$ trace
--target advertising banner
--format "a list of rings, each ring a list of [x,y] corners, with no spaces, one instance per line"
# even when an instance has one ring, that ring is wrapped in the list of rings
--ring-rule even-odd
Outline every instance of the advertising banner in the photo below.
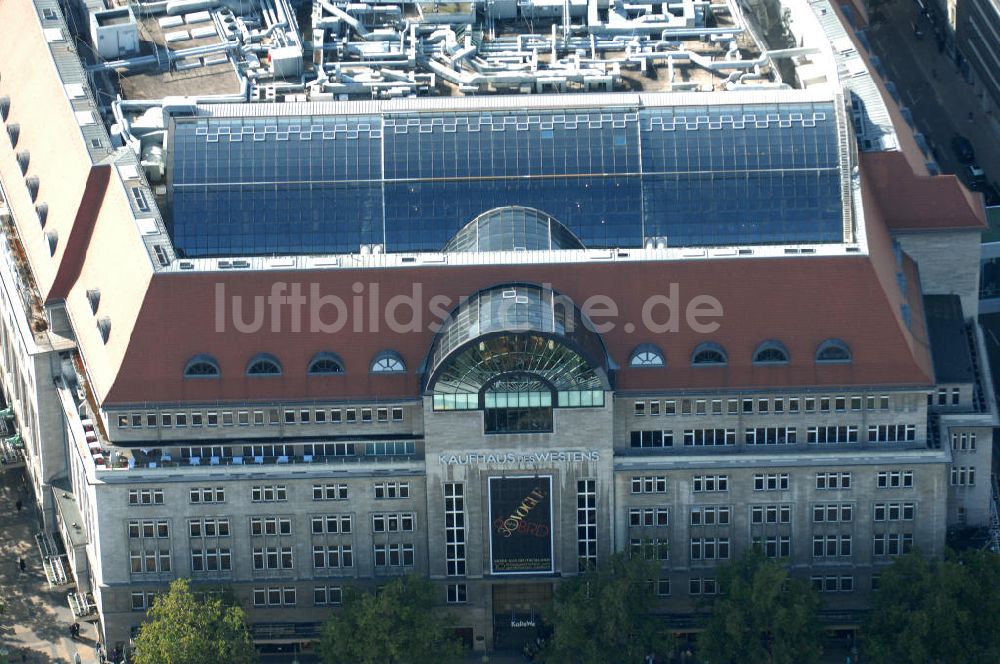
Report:
[[[513,477],[494,477],[489,480],[491,570],[493,574],[541,574],[553,572],[552,502],[551,498],[552,476],[517,476]]]

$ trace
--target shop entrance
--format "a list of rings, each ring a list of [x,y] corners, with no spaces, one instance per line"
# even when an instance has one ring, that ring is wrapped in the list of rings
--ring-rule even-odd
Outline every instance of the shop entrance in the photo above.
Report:
[[[494,649],[522,651],[527,647],[534,647],[539,639],[546,639],[551,631],[543,621],[543,610],[551,602],[553,594],[553,586],[551,582],[541,583],[518,583],[493,585],[493,601]]]

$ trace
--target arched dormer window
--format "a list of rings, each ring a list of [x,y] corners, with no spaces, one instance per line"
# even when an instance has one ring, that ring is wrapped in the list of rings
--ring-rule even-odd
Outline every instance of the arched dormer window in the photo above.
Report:
[[[726,365],[729,361],[726,353],[722,346],[713,342],[703,342],[696,347],[692,353],[691,364],[695,366],[715,366]]]
[[[248,363],[246,369],[246,375],[251,376],[280,376],[282,373],[281,363],[271,354],[261,353],[254,356]]]
[[[656,346],[652,344],[641,344],[635,348],[630,357],[629,362],[629,367],[642,368],[657,368],[666,366],[665,358],[663,352]]]
[[[787,364],[789,361],[789,354],[786,348],[780,341],[769,340],[761,343],[754,352],[753,359],[753,364]]]
[[[218,378],[221,374],[219,366],[217,362],[213,357],[203,354],[195,356],[188,361],[185,367],[183,375],[186,378]]]
[[[394,351],[388,350],[377,353],[370,366],[371,373],[402,373],[406,371],[405,364],[401,356]]]
[[[328,375],[343,374],[345,371],[343,362],[336,354],[328,352],[320,352],[315,355],[310,362],[308,369],[308,375]]]
[[[844,342],[838,339],[826,339],[817,348],[814,362],[822,364],[849,363],[852,361],[852,356],[849,346]]]

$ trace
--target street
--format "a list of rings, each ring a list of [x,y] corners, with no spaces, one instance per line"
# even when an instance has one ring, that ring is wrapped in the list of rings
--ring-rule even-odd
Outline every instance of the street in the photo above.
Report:
[[[38,529],[35,507],[21,485],[22,469],[0,471],[0,532],[4,533],[0,546],[0,595],[6,605],[6,613],[0,617],[0,647],[6,648],[9,663],[70,664],[78,652],[83,663],[89,664],[97,661],[95,646],[96,633],[92,624],[81,622],[81,637],[75,641],[70,638],[70,627],[74,622],[65,596],[69,588],[49,589],[41,564],[40,556],[33,538]],[[25,560],[25,571],[19,570],[18,559]],[[19,512],[15,506],[19,499],[23,501],[23,509]]]
[[[918,5],[912,0],[894,0],[883,5],[881,11],[882,19],[869,27],[869,35],[875,54],[879,57],[889,79],[894,82],[904,104],[911,110],[917,127],[925,136],[942,171],[948,173],[959,173],[962,167],[951,147],[951,139],[957,133],[969,138],[975,149],[977,162],[985,171],[987,181],[996,184],[1000,179],[1000,119],[983,111],[983,101],[971,85],[964,80],[958,68],[948,54],[939,50],[931,22],[921,16]],[[918,40],[912,28],[915,23],[923,33],[923,38]]]

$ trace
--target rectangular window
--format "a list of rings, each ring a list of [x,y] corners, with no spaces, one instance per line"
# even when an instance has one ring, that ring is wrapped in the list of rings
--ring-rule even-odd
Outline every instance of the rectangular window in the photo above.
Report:
[[[850,396],[850,409],[853,411],[858,411],[862,410],[862,397],[858,396]]]
[[[975,487],[975,476],[976,468],[973,466],[951,466],[951,484],[952,486]]]
[[[711,492],[723,492],[728,491],[728,475],[699,475],[692,478],[692,488],[694,493]]]
[[[285,485],[266,485],[262,486],[252,486],[251,497],[252,502],[285,502],[287,499],[287,489]]]
[[[671,447],[673,444],[673,432],[670,430],[650,430],[636,431],[634,430],[630,432],[630,446],[633,448],[654,448]]]
[[[633,476],[630,483],[631,489],[631,493],[635,494],[648,493],[666,493],[667,489],[667,480],[665,476]]]
[[[850,472],[820,472],[816,474],[816,489],[821,490],[837,490],[850,489],[852,480]]]
[[[790,556],[790,536],[767,536],[763,537],[752,537],[752,545],[761,549],[767,558],[782,558]]]
[[[313,484],[313,500],[347,500],[348,496],[348,488],[346,484],[334,483],[328,484]]]
[[[636,401],[638,402],[634,402],[634,415],[638,417],[639,416],[644,416],[646,413],[646,403],[641,401]]]
[[[731,508],[728,506],[695,506],[690,509],[690,526],[730,525]]]
[[[591,479],[577,480],[577,530],[578,552],[578,571],[583,571],[596,568],[597,560],[597,533],[596,480]]]
[[[353,553],[351,545],[313,545],[312,549],[313,561],[313,566],[315,570],[353,568]]]
[[[789,489],[789,473],[759,473],[754,475],[754,491],[781,491]]]
[[[722,446],[735,445],[736,439],[736,429],[692,429],[684,430],[684,446]]]
[[[393,567],[409,567],[414,565],[414,545],[406,543],[392,543],[388,544],[377,544],[373,546],[374,559],[376,568]]]
[[[365,423],[370,423],[373,421],[372,412],[372,408],[361,408],[362,422]]]
[[[331,423],[338,424],[342,422],[342,413],[340,409],[334,409],[330,411],[330,419]]]
[[[851,535],[813,535],[813,557],[847,557],[851,555]]]
[[[404,419],[403,408],[399,407],[395,407],[391,409],[391,418],[393,422],[402,422]]]
[[[337,606],[342,604],[342,588],[339,586],[316,586],[314,589],[314,606]]]
[[[445,483],[444,489],[445,501],[446,568],[447,576],[464,576],[466,572],[466,538],[464,492],[464,483],[453,483]]]
[[[788,399],[788,413],[798,413],[800,410],[800,399],[797,397],[792,397]]]
[[[896,556],[904,554],[910,551],[913,545],[913,537],[911,533],[876,533],[873,537],[873,555],[877,557],[892,556]]]
[[[876,486],[879,488],[911,488],[913,485],[913,471],[908,470],[904,471],[878,471],[876,478]]]
[[[463,604],[467,602],[467,588],[466,584],[447,584],[447,604]]]
[[[402,499],[409,498],[409,482],[380,482],[374,484],[374,497],[377,499]]]
[[[790,523],[791,517],[791,505],[757,505],[750,508],[751,524],[786,524]]]
[[[818,523],[852,522],[853,518],[853,504],[849,503],[831,503],[829,504],[814,504],[812,508],[813,510],[813,522]]]
[[[727,414],[731,415],[735,415],[739,413],[739,401],[736,399],[727,399]]]
[[[729,559],[730,547],[729,538],[694,538],[690,540],[690,557],[692,561],[697,560],[710,560]]]
[[[254,411],[253,416],[253,424],[256,426],[260,426],[264,424],[264,411]]]
[[[691,578],[689,581],[689,594],[692,596],[714,596],[718,592],[716,579],[706,578]]]
[[[133,506],[152,505],[160,505],[164,504],[164,494],[162,489],[130,489],[128,495],[128,504]]]
[[[663,415],[676,415],[676,401],[663,401]]]
[[[311,519],[311,530],[312,534],[350,534],[352,531],[352,516],[345,514],[330,514],[332,515],[314,516]]]

